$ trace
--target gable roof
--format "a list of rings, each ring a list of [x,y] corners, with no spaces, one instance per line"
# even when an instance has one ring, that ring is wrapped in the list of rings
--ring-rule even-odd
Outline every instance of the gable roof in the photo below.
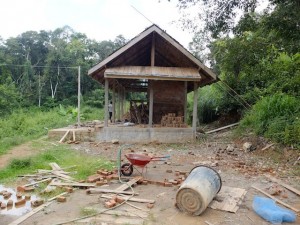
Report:
[[[192,68],[198,72],[198,80],[201,86],[214,82],[218,77],[207,67],[196,58],[180,44],[163,30],[154,24],[132,39],[125,45],[113,53],[101,62],[94,66],[88,71],[88,75],[100,82],[103,83],[105,77],[113,77],[112,71],[120,72],[123,69],[118,69],[114,67],[121,67],[130,66],[133,68],[139,67],[147,67],[151,65],[151,51],[152,41],[154,38],[155,46],[155,67],[162,67],[163,68],[168,67],[179,68],[177,67],[186,68]],[[163,74],[156,74],[156,77],[148,77],[144,79],[158,79],[158,76],[163,79],[168,80],[172,75],[167,77]],[[125,75],[119,74],[119,78],[130,79],[134,79],[134,77],[129,77]],[[105,74],[106,68],[110,68],[109,73]],[[180,74],[182,80],[184,80],[184,73]],[[158,69],[155,71],[162,71],[163,69]],[[174,70],[170,68],[169,71]],[[142,68],[138,70],[143,70]],[[145,70],[149,70],[149,68]],[[174,74],[175,78],[176,74]]]

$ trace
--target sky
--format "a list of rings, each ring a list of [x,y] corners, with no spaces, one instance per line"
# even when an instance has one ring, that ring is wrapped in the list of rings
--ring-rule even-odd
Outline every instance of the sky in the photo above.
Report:
[[[192,34],[187,31],[183,31],[179,25],[173,22],[179,20],[179,12],[176,6],[176,1],[160,0],[1,0],[0,11],[0,36],[4,39],[11,37],[15,37],[20,34],[27,31],[53,30],[68,25],[77,32],[85,33],[87,37],[98,41],[109,40],[114,40],[116,36],[121,34],[127,39],[131,39],[140,33],[146,28],[153,24],[146,19],[131,6],[133,6],[150,20],[159,26],[184,46],[187,47],[192,38]]]

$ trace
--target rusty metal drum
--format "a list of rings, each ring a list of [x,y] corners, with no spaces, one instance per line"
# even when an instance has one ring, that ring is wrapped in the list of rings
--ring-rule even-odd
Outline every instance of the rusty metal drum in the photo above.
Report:
[[[190,173],[186,179],[182,184],[178,190],[176,196],[176,204],[180,211],[182,211],[194,216],[201,215],[199,214],[203,213],[210,203],[220,190],[222,185],[221,178],[217,171],[209,167],[201,165],[196,167],[192,169]]]

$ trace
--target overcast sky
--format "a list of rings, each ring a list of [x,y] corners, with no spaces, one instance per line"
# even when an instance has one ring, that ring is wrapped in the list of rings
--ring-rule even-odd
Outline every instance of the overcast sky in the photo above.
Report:
[[[188,31],[184,31],[177,25],[171,22],[179,19],[179,13],[176,7],[176,1],[158,0],[1,0],[0,11],[0,36],[4,39],[11,37],[15,37],[24,32],[32,30],[36,31],[45,30],[50,31],[68,24],[71,27],[77,32],[85,33],[90,38],[98,41],[107,40],[113,40],[117,35],[122,34],[126,39],[130,39],[137,35],[152,24],[135,10],[132,6],[136,8],[154,23],[158,25],[174,38],[186,47],[191,40],[192,36]]]

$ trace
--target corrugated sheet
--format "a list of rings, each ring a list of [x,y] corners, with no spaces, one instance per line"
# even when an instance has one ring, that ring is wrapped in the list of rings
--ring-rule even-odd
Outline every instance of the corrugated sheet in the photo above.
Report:
[[[126,66],[122,67],[119,67],[109,68],[105,70],[104,76],[108,78],[117,78],[140,79],[150,79],[171,80],[195,81],[200,81],[201,77],[197,69],[195,68],[170,67],[160,67],[140,66]]]

